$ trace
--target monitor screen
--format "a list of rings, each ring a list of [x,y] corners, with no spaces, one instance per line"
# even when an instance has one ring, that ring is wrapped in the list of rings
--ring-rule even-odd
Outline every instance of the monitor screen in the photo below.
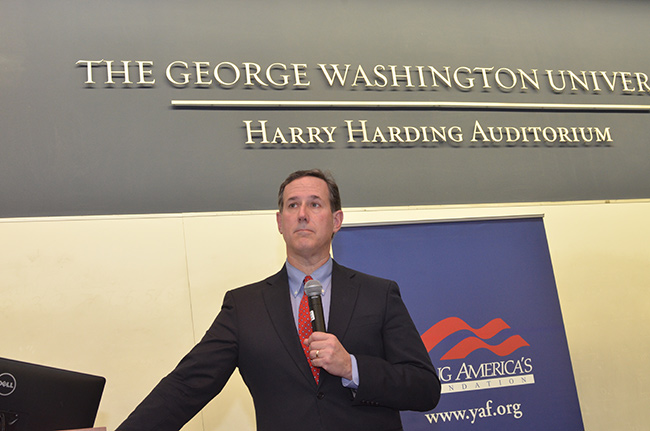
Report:
[[[0,358],[0,431],[48,431],[89,428],[94,424],[105,382],[105,377],[96,376],[13,360]]]

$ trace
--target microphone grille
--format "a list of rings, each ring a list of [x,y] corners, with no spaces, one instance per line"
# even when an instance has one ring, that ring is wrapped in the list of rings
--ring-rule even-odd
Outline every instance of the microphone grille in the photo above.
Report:
[[[313,279],[306,282],[304,288],[305,294],[309,297],[313,297],[322,295],[323,290],[322,286],[320,282]]]

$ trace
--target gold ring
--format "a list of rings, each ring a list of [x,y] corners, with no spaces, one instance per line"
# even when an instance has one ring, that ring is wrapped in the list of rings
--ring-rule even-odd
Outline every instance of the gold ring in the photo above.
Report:
[[[316,358],[320,357],[319,356],[319,350],[317,350],[316,353]]]

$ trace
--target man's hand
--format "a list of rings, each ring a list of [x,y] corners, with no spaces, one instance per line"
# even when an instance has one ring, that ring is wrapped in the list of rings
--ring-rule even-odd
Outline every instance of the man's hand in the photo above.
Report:
[[[352,368],[350,355],[341,344],[336,336],[332,334],[321,332],[315,332],[307,339],[303,341],[309,348],[311,361],[314,366],[319,367],[325,370],[330,374],[352,380]]]

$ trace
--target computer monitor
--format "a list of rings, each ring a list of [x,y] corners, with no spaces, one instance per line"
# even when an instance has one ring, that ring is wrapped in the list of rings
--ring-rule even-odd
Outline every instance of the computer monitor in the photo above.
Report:
[[[105,377],[96,376],[8,359],[0,357],[0,431],[49,431],[88,428],[93,427],[105,383]]]

